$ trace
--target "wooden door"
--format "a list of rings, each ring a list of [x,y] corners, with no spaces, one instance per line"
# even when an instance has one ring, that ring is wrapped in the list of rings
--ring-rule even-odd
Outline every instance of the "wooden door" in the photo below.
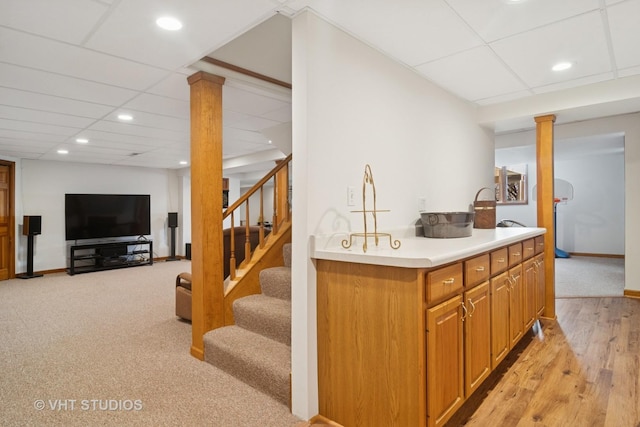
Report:
[[[490,291],[489,282],[487,281],[465,292],[464,303],[467,309],[467,313],[464,320],[465,342],[465,352],[464,356],[465,364],[465,391],[467,398],[478,387],[491,372],[491,354],[490,297],[489,299]]]
[[[535,257],[535,270],[534,270],[536,278],[536,306],[537,316],[541,317],[543,314],[545,306],[545,277],[544,256],[541,254]]]
[[[505,272],[491,279],[490,283],[491,291],[490,295],[491,315],[491,364],[492,370],[496,368],[500,362],[504,359],[510,350],[509,327],[510,282],[508,272]]]
[[[510,292],[509,315],[509,331],[510,349],[514,347],[524,334],[523,298],[523,289],[522,266],[518,264],[518,266],[510,269],[508,273],[510,281]]]
[[[459,295],[427,310],[427,423],[428,427],[442,426],[464,402],[463,343],[462,310],[461,305],[463,296]]]
[[[14,277],[15,273],[14,268],[15,253],[14,240],[14,209],[13,204],[14,166],[14,162],[8,162],[0,161],[0,280],[6,280]]]
[[[537,283],[535,271],[535,259],[529,259],[523,263],[523,315],[524,331],[529,330],[533,325],[537,316],[536,303]]]

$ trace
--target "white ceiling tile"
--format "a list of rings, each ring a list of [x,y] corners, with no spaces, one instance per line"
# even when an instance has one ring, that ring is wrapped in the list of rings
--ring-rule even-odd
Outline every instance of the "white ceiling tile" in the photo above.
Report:
[[[290,103],[289,105],[273,110],[262,115],[262,117],[276,121],[282,123],[286,123],[291,121],[292,113],[292,107]]]
[[[480,1],[458,0],[446,0],[457,13],[487,42],[498,40],[516,34],[520,33],[590,11],[599,10],[599,0],[537,0],[523,1],[519,3],[509,3],[504,0],[484,0]]]
[[[0,104],[10,106],[64,114],[74,115],[80,117],[100,118],[112,111],[112,107],[58,97],[0,87]]]
[[[483,46],[466,51],[416,67],[419,72],[437,84],[447,88],[463,98],[476,101],[480,99],[522,91],[526,88],[498,59],[489,48]]]
[[[184,120],[190,120],[190,106],[189,102],[181,100],[150,94],[141,94],[129,102],[123,105],[122,108],[165,116],[182,119],[181,121],[184,126]]]
[[[171,74],[147,90],[147,92],[157,95],[172,98],[189,102],[190,100],[190,88],[185,75],[181,73],[177,72]]]
[[[511,69],[520,76],[527,85],[532,88],[603,73],[611,71],[611,67],[607,45],[602,22],[599,12],[593,12],[558,23],[553,24],[491,43],[492,48]],[[568,61],[575,63],[573,67],[562,72],[552,72],[551,67],[558,61]]]
[[[540,86],[532,90],[536,94],[552,92],[600,82],[612,79],[613,77],[613,72],[606,73],[569,80],[557,83],[544,86]]]
[[[640,1],[635,0],[617,4],[607,9],[608,18],[616,64],[620,68],[625,68],[634,67],[640,65],[640,50],[638,46],[640,39]]]
[[[24,121],[29,122],[56,125],[79,128],[83,128],[92,124],[95,120],[91,118],[87,118],[50,112],[0,105],[0,118]]]
[[[352,34],[374,46],[400,61],[412,66],[426,62],[479,45],[483,42],[476,36],[442,0],[435,1],[409,0],[398,2],[383,0],[359,0],[342,2],[338,8],[334,2],[318,0],[310,2],[312,7]]]
[[[154,114],[122,107],[109,116],[105,117],[105,121],[112,121],[119,125],[123,125],[123,129],[129,127],[140,127],[153,128],[159,130],[166,130],[178,133],[188,134],[190,130],[189,125],[189,120],[181,118],[173,117],[166,115]],[[133,115],[133,120],[129,122],[123,122],[117,119],[117,115],[121,113],[127,113]]]
[[[262,115],[272,111],[287,107],[289,103],[273,98],[259,95],[231,86],[223,86],[223,104],[225,109],[244,113],[256,116]]]
[[[269,0],[191,0],[183,2],[150,0],[120,1],[110,15],[95,32],[85,45],[93,49],[171,70],[191,64],[231,39],[248,29],[266,16],[276,6]],[[183,22],[183,28],[178,31],[164,31],[155,24],[155,20],[162,15],[171,15]]]
[[[159,140],[170,140],[175,141],[188,140],[189,136],[182,132],[177,132],[165,129],[159,129],[151,127],[140,126],[136,125],[119,123],[105,120],[92,125],[88,130],[95,130],[125,135],[149,138],[155,138]]]
[[[166,77],[169,73],[164,70],[91,50],[52,40],[0,27],[0,56],[4,62],[31,68],[48,71],[96,82],[137,90],[145,89]],[[21,46],[21,49],[11,49],[13,45]]]
[[[36,123],[17,120],[9,120],[0,118],[0,129],[9,130],[13,130],[45,134],[59,135],[68,137],[78,132],[78,128],[69,127],[47,124]]]
[[[272,127],[280,123],[275,121],[253,116],[246,116],[245,119],[235,124],[242,129],[252,131],[260,131]]]
[[[138,92],[113,86],[88,81],[80,79],[8,64],[0,63],[0,86],[10,87],[31,92],[36,92],[71,99],[115,106],[120,105],[135,96]]]
[[[108,6],[95,1],[77,0],[1,0],[0,5],[0,25],[75,44],[80,44],[107,11]]]
[[[27,144],[35,144],[38,142],[62,142],[67,138],[63,135],[58,135],[47,133],[41,133],[28,131],[9,129],[4,129],[0,128],[0,138],[5,139],[16,141],[21,141]]]

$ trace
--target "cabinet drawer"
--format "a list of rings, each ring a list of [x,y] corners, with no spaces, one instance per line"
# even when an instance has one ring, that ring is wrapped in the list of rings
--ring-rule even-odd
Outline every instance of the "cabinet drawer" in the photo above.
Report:
[[[490,257],[491,261],[491,275],[494,276],[506,270],[508,266],[508,252],[507,248],[503,248],[492,252]]]
[[[465,261],[465,271],[464,283],[466,287],[472,287],[488,279],[490,275],[490,258],[489,254],[485,254]]]
[[[426,288],[427,302],[429,303],[440,299],[454,293],[462,288],[463,284],[463,276],[462,263],[458,263],[435,270],[427,273]]]
[[[515,265],[521,263],[522,259],[523,259],[522,250],[522,243],[518,243],[508,247],[508,263],[510,267]]]
[[[523,259],[527,259],[532,257],[534,255],[535,245],[534,239],[529,239],[524,241],[523,241],[522,245],[523,253],[522,252]]]
[[[544,250],[544,236],[537,236],[539,237],[535,237],[534,242],[535,240],[535,254],[539,254],[543,252]]]

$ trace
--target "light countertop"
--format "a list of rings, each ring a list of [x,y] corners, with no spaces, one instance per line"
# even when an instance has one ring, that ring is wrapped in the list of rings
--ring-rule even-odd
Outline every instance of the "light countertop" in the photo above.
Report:
[[[310,242],[311,258],[347,262],[413,268],[429,268],[445,264],[486,252],[504,246],[544,234],[547,230],[543,228],[521,227],[500,227],[493,229],[473,229],[471,237],[442,239],[415,236],[414,230],[394,231],[377,230],[380,233],[390,233],[392,240],[400,240],[400,248],[392,249],[390,245],[389,237],[381,236],[376,247],[374,237],[368,237],[367,252],[363,251],[364,237],[354,237],[350,248],[346,249],[342,247],[342,240],[349,240],[349,235],[344,233],[327,236],[313,236]]]

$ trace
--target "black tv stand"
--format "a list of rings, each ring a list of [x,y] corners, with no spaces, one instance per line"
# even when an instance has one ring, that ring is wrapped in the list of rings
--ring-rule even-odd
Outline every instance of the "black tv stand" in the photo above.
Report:
[[[74,245],[70,246],[69,267],[66,272],[71,275],[89,272],[122,268],[153,264],[153,245],[151,240],[132,240],[130,241],[123,241]]]

